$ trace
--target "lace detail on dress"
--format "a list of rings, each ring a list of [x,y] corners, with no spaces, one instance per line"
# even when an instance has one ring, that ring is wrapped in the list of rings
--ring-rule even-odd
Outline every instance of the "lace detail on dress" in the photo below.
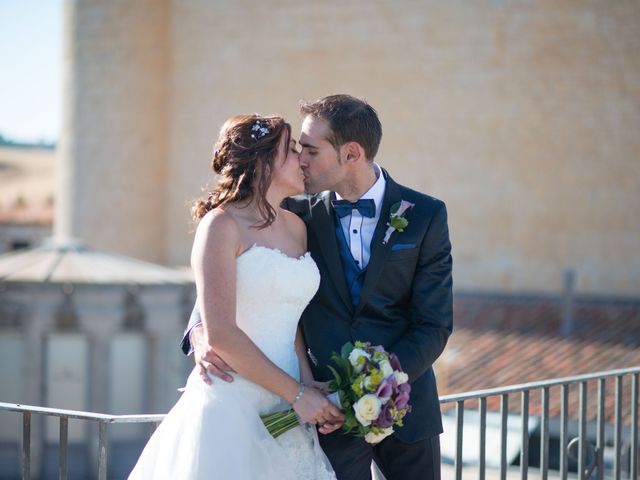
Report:
[[[330,480],[336,478],[332,468],[329,462],[319,444],[317,431],[313,425],[304,425],[290,431],[277,438],[278,443],[284,448],[287,453],[291,468],[295,471],[296,479],[303,480],[321,480],[325,479]]]

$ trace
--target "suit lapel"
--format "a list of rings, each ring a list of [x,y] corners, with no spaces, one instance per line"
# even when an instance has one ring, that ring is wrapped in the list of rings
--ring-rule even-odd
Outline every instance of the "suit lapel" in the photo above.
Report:
[[[312,215],[309,223],[317,240],[330,276],[342,300],[352,313],[353,307],[345,278],[338,248],[332,209],[331,202],[331,195],[327,192],[318,198],[316,203],[312,207]]]
[[[385,176],[386,182],[385,194],[381,208],[381,213],[372,238],[370,252],[370,258],[367,267],[359,304],[357,305],[354,315],[358,315],[377,282],[381,270],[391,251],[392,240],[383,245],[384,235],[387,229],[387,224],[390,214],[390,209],[393,204],[401,201],[401,193],[399,185],[391,179],[387,172],[383,170]]]

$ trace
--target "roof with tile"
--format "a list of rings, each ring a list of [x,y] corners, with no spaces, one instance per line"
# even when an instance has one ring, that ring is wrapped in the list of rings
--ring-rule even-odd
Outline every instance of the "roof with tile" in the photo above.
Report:
[[[9,210],[0,210],[0,225],[5,224],[32,225],[52,226],[54,214],[53,207],[49,207],[45,208],[13,208]]]
[[[616,369],[640,366],[640,300],[593,299],[577,297],[573,302],[573,321],[570,327],[563,321],[564,302],[560,298],[542,297],[515,297],[484,295],[457,295],[454,304],[454,330],[446,349],[436,366],[439,377],[440,394],[458,393]],[[615,379],[606,380],[605,410],[607,421],[613,422],[615,407]],[[587,383],[588,397],[587,415],[589,420],[595,419],[597,411],[597,381]],[[631,380],[627,376],[623,381],[622,411],[624,420],[628,424],[631,405]],[[578,385],[570,387],[569,410],[571,418],[578,418],[579,410]],[[560,414],[560,387],[553,387],[550,392],[550,413],[552,417]],[[541,415],[540,391],[531,392],[530,411],[531,415]],[[517,414],[520,410],[520,395],[511,395],[509,399],[510,411]],[[489,410],[499,410],[500,397],[488,398]]]

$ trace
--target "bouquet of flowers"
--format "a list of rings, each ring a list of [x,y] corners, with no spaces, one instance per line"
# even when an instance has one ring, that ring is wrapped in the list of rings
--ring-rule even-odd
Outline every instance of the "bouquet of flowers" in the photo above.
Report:
[[[408,382],[408,375],[403,371],[395,354],[386,352],[382,346],[373,346],[368,342],[357,341],[353,343],[346,343],[342,348],[340,354],[334,353],[332,359],[338,368],[329,367],[335,378],[329,383],[329,389],[334,392],[328,397],[344,410],[345,420],[342,429],[363,437],[369,443],[376,444],[393,432],[393,426],[403,426],[402,420],[410,410],[409,400],[411,388]]]
[[[402,420],[412,407],[408,404],[411,388],[408,382],[408,375],[403,371],[397,358],[393,353],[389,354],[382,346],[373,346],[369,343],[356,341],[355,343],[348,342],[342,348],[340,354],[334,353],[331,358],[336,363],[336,368],[329,366],[335,378],[329,383],[329,389],[333,392],[327,398],[344,411],[345,419],[342,429],[363,437],[369,443],[378,443],[393,432],[393,426],[402,426]],[[295,411],[291,410],[262,416],[263,423],[274,438],[299,425]]]

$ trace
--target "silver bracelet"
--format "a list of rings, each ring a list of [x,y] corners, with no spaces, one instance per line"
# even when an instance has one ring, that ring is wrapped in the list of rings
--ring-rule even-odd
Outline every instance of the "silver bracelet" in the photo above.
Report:
[[[300,385],[300,389],[292,403],[292,405],[296,403],[302,396],[304,392],[305,388],[304,382],[303,384],[301,381]]]

